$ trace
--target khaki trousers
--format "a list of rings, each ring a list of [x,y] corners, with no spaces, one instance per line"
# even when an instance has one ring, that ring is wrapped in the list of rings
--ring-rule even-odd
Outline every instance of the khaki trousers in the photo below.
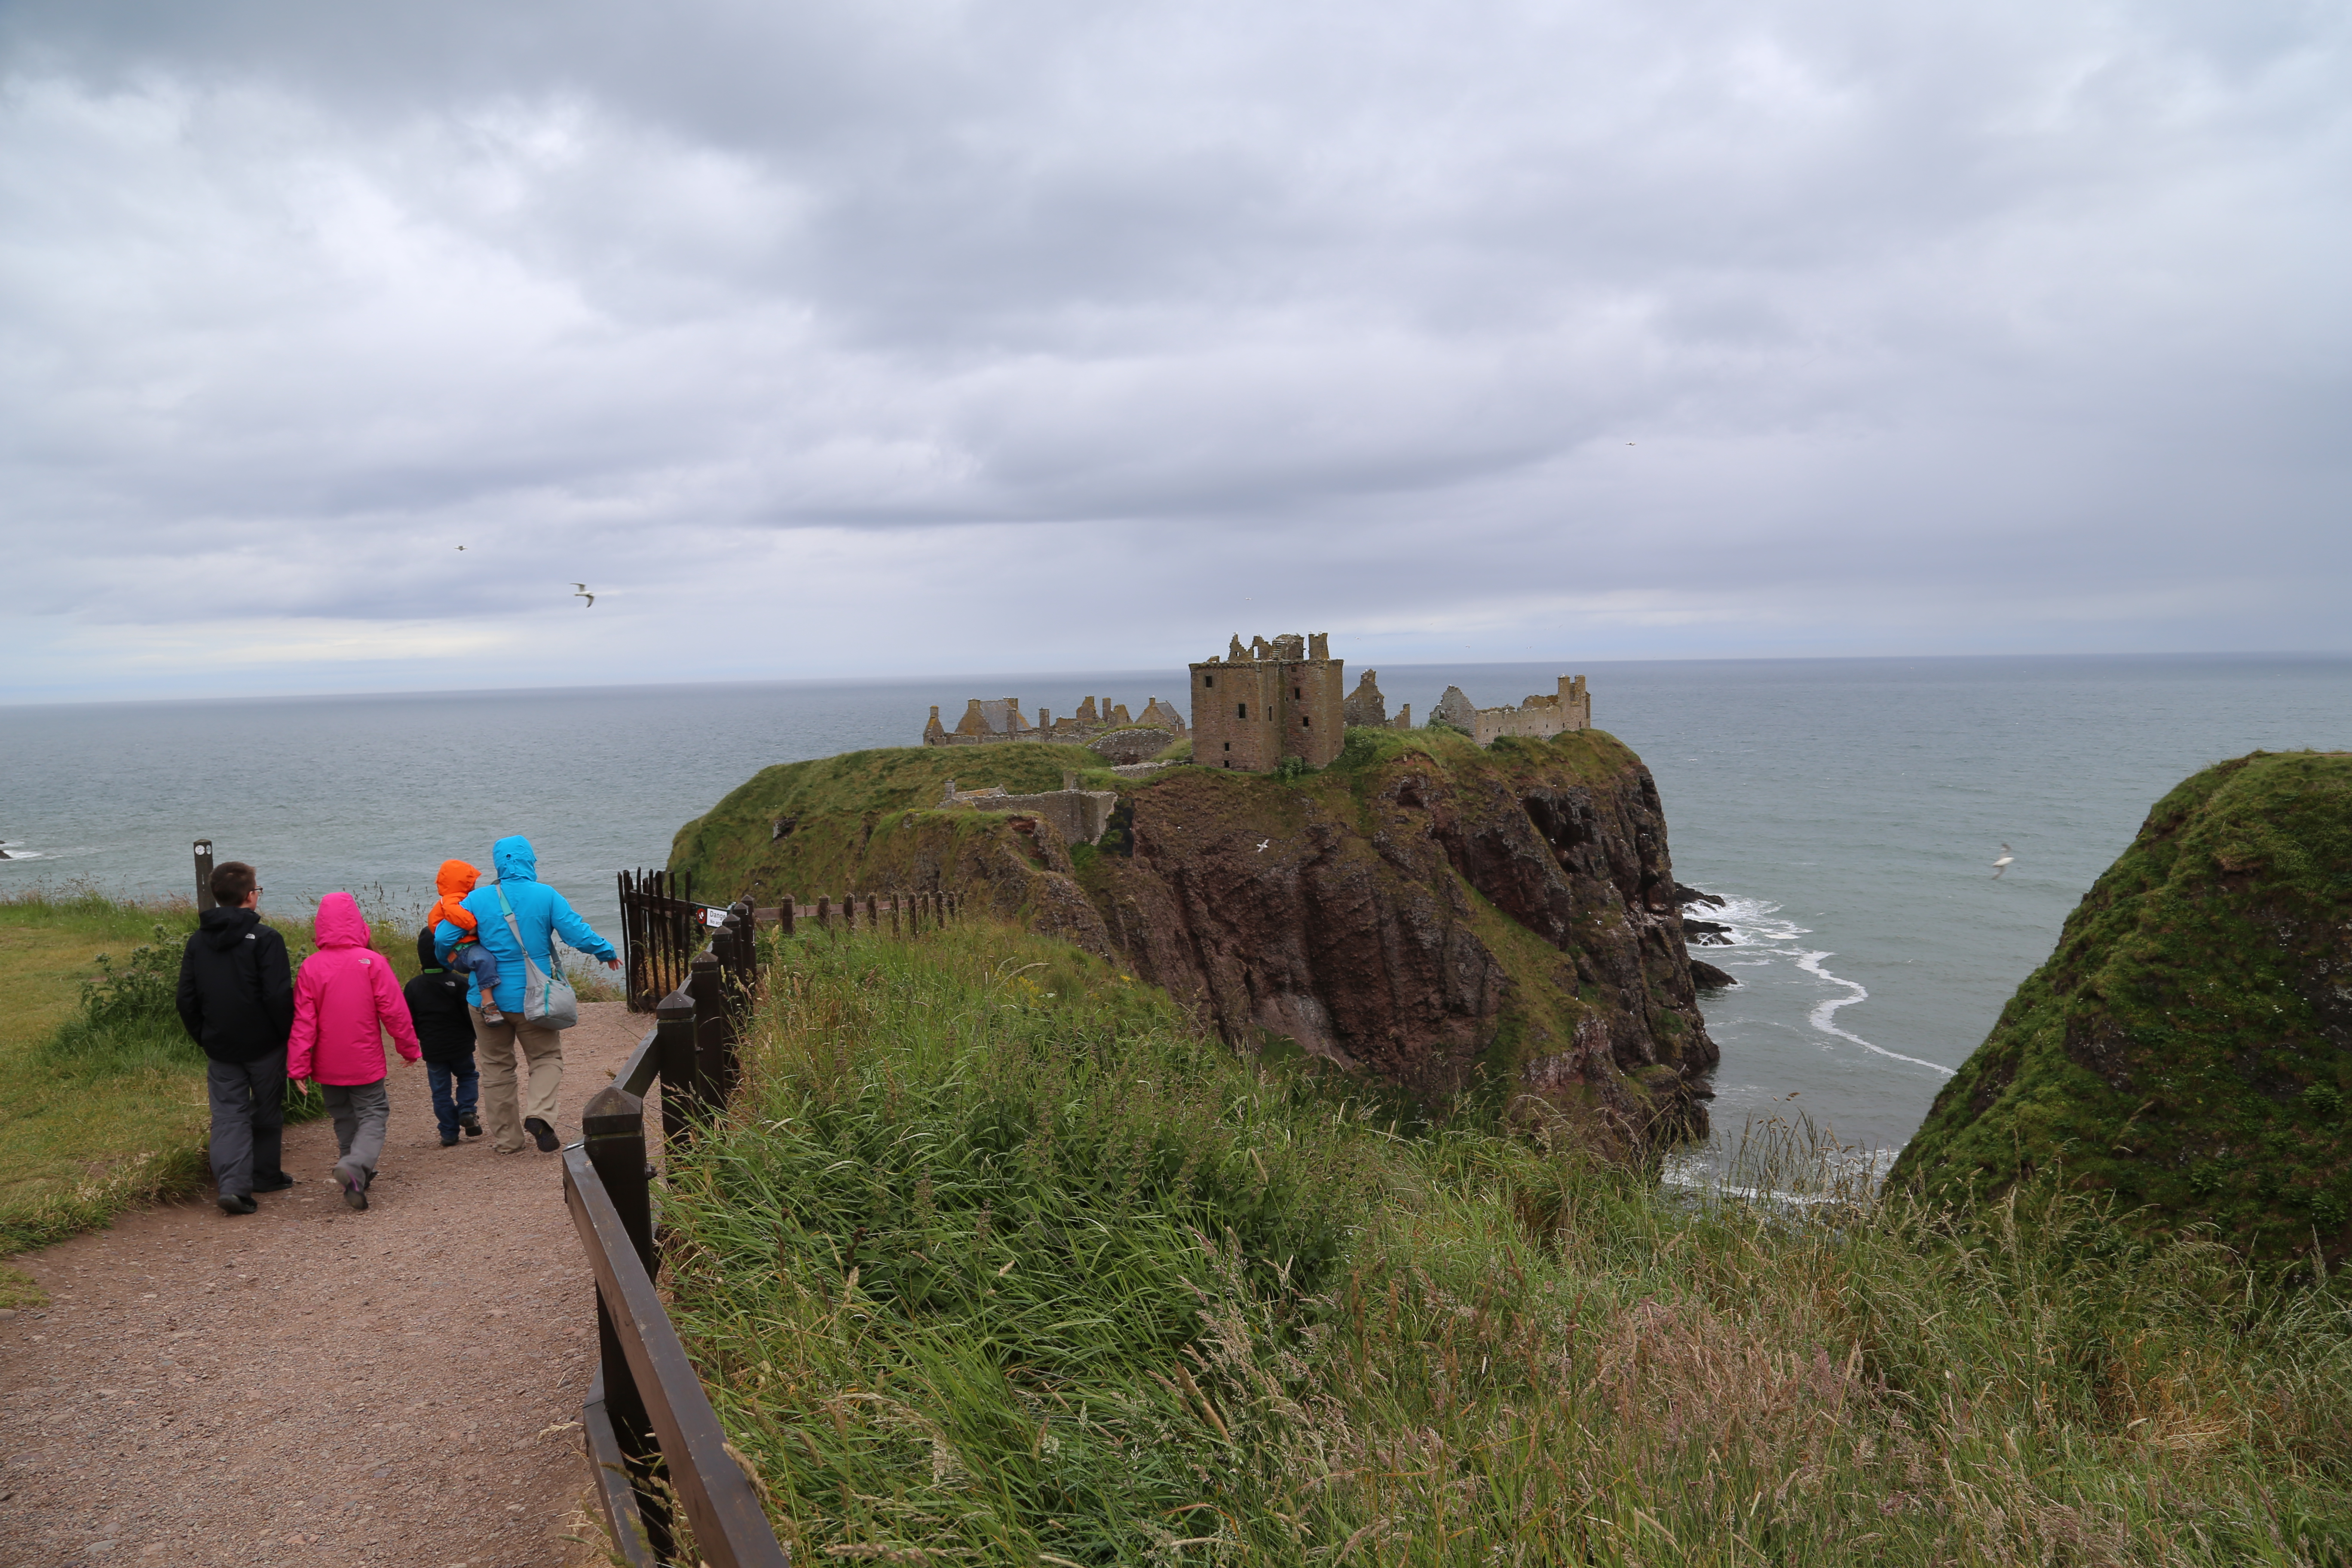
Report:
[[[496,1150],[512,1153],[526,1146],[522,1120],[534,1116],[554,1127],[562,1068],[562,1034],[558,1031],[520,1022],[510,1013],[498,1025],[485,1023],[478,1008],[468,1008],[477,1042],[481,1113]],[[516,1050],[519,1045],[526,1065],[528,1082],[519,1108]]]

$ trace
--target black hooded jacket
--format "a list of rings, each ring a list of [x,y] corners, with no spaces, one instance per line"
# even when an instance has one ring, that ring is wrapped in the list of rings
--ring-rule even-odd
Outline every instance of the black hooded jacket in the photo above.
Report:
[[[433,928],[429,925],[418,933],[420,973],[406,984],[404,993],[425,1061],[446,1064],[470,1059],[477,1044],[467,1003],[467,978],[441,967],[433,949]]]
[[[184,949],[176,994],[177,1010],[186,1029],[210,1058],[226,1062],[248,1062],[287,1047],[295,1008],[292,975],[285,939],[250,909],[215,908],[202,913],[199,931],[190,936]]]

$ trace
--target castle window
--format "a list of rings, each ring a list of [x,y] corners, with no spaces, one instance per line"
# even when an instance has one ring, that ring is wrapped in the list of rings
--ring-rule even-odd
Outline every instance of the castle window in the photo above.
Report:
[[[1202,683],[1204,689],[1213,688],[1214,679],[1213,675],[1203,675]]]
[[[1246,720],[1248,716],[1247,710],[1247,704],[1245,702],[1237,704],[1237,719]]]
[[[1302,690],[1294,686],[1294,700],[1302,700]]]
[[[1223,743],[1223,751],[1229,752],[1231,749],[1231,742],[1227,742]]]
[[[1311,728],[1311,717],[1307,716],[1302,715],[1301,721],[1302,728]]]

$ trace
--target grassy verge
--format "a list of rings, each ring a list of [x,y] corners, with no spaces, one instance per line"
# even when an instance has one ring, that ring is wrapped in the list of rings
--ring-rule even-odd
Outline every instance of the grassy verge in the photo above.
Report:
[[[201,1190],[210,1180],[205,1148],[208,1126],[202,1052],[185,1035],[173,1005],[181,947],[196,921],[188,904],[124,902],[87,891],[0,900],[0,991],[9,1001],[0,1012],[0,1256],[20,1251],[102,1226],[129,1205]],[[404,981],[415,972],[415,918],[372,910],[373,942]],[[276,918],[296,963],[314,947],[307,915]],[[289,1107],[296,1121],[322,1113],[315,1091]]]
[[[1252,1068],[1197,1037],[1166,999],[1069,947],[977,922],[916,942],[822,939],[785,944],[733,1119],[674,1168],[666,1205],[673,1309],[782,1531],[802,1559],[1030,1563],[2324,1563],[2352,1554],[2352,1318],[2334,1287],[2272,1292],[2210,1243],[2134,1241],[2083,1198],[2031,1194],[1974,1216],[1895,1201],[1809,1206],[1664,1195],[1653,1181],[1465,1129],[1414,1132],[1334,1086]]]

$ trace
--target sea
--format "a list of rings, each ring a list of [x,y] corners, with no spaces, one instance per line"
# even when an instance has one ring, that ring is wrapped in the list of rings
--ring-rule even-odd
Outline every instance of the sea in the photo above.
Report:
[[[1661,787],[1678,879],[1723,899],[1728,944],[1693,950],[1739,981],[1704,1004],[1722,1058],[1713,1114],[1721,1138],[1759,1118],[1801,1119],[1882,1161],[1913,1133],[1938,1089],[1984,1037],[2012,990],[2048,956],[2068,913],[2169,788],[2204,765],[2255,749],[2352,749],[2352,656],[1979,657],[1394,667],[1378,676],[1389,703],[1425,715],[1450,684],[1486,707],[1551,690],[1563,672],[1590,677],[1595,722],[1639,750]],[[781,682],[0,707],[0,893],[78,885],[142,895],[191,893],[195,839],[261,870],[267,906],[286,910],[342,888],[392,912],[422,912],[437,863],[452,855],[486,865],[493,838],[520,832],[535,843],[541,870],[603,931],[617,933],[616,871],[665,865],[676,831],[762,766],[916,741],[932,703],[951,724],[969,697],[1009,697],[1066,715],[1091,694],[1139,709],[1154,695],[1182,704],[1188,679],[1181,668],[869,681]]]

